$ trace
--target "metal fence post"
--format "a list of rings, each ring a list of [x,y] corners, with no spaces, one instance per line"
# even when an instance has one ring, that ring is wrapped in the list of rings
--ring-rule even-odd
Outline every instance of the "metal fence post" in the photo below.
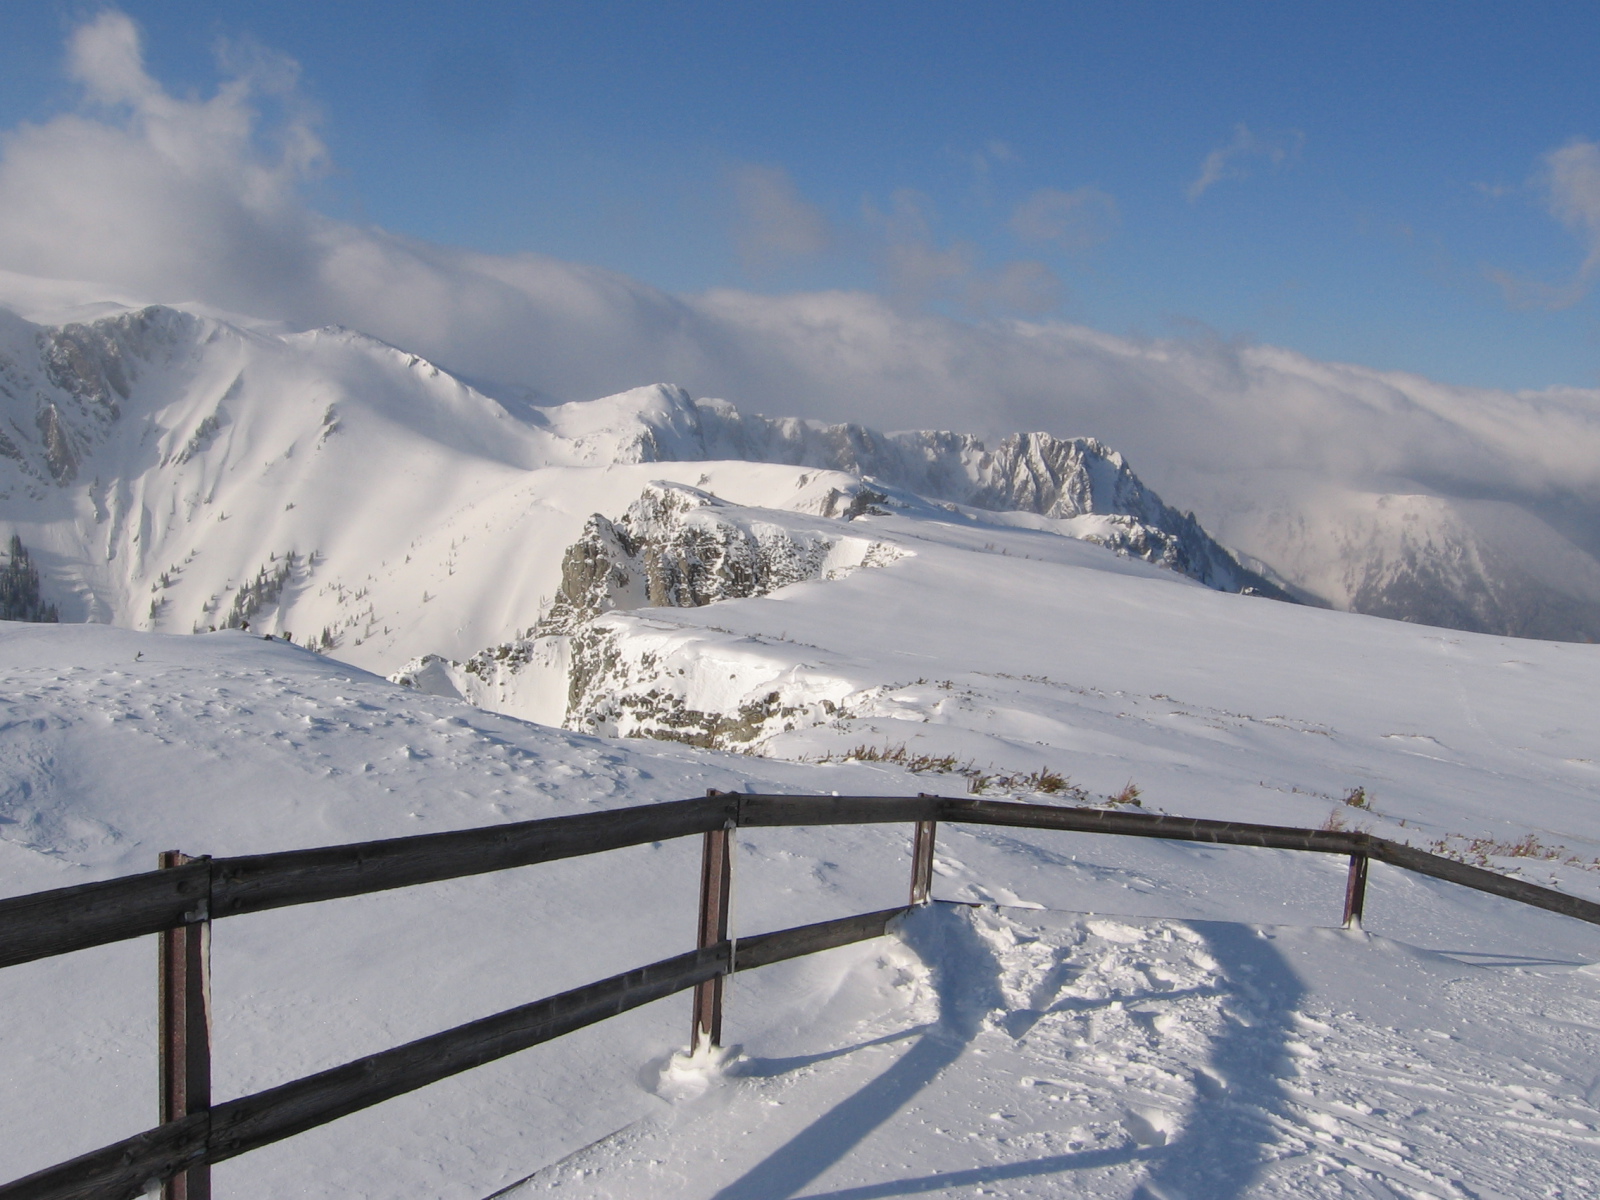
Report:
[[[730,827],[708,831],[703,836],[702,871],[697,946],[703,949],[727,940],[728,935],[732,864]],[[705,1046],[721,1046],[724,976],[720,974],[697,985],[694,990],[691,1053],[697,1053]]]
[[[208,886],[204,895],[199,895],[183,926],[159,934],[159,1038],[161,1123],[165,1124],[211,1108],[210,918]],[[203,1162],[162,1183],[161,1200],[211,1200],[210,1165]],[[196,860],[178,851],[161,852],[158,865],[163,869],[182,866]]]
[[[930,900],[937,822],[932,820],[919,820],[915,825],[913,840],[913,857],[910,890],[910,904],[915,907],[927,904]]]
[[[1357,853],[1350,856],[1343,920],[1343,926],[1347,929],[1360,927],[1363,912],[1368,872],[1369,857],[1365,854]]]

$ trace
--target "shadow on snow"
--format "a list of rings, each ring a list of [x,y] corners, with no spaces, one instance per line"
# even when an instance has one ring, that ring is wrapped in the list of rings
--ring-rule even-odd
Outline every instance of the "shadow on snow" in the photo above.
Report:
[[[1292,1070],[1288,1050],[1294,1016],[1306,989],[1269,938],[1252,927],[1222,922],[1192,921],[1218,965],[1218,987],[1192,990],[1223,996],[1222,1027],[1213,1044],[1207,1069],[1195,1072],[1195,1102],[1185,1127],[1164,1146],[1125,1145],[813,1193],[807,1200],[875,1200],[1132,1163],[1147,1164],[1146,1175],[1133,1192],[1134,1200],[1166,1200],[1180,1196],[1235,1200],[1254,1183],[1276,1140],[1274,1124],[1287,1113],[1282,1078]],[[961,909],[936,905],[907,920],[901,935],[930,968],[939,1004],[938,1018],[892,1066],[832,1108],[714,1196],[712,1200],[777,1200],[794,1195],[835,1165],[963,1055],[989,1014],[1005,1008],[999,987],[1000,965]],[[1042,1013],[1001,1017],[1000,1027],[1015,1036],[1027,1031]],[[776,1075],[791,1060],[750,1063],[751,1074]],[[889,1043],[907,1035],[898,1033],[867,1044]]]
[[[961,912],[940,904],[913,915],[902,927],[902,938],[930,967],[939,1005],[938,1018],[893,1065],[812,1123],[739,1178],[716,1193],[712,1200],[775,1200],[793,1195],[834,1165],[959,1058],[980,1029],[985,1015],[1001,1004],[998,962]]]

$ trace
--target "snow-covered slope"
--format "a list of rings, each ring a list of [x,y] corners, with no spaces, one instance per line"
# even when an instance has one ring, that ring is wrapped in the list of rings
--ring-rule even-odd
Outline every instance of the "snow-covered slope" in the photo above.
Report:
[[[1418,820],[1457,849],[1478,835],[1509,845],[1525,835],[1528,814],[1508,803],[1502,779],[1537,772],[1542,843],[1553,850],[1548,876],[1581,884],[1589,873],[1563,860],[1600,858],[1586,826],[1594,803],[1600,724],[1591,701],[1600,647],[1491,638],[1218,593],[1139,561],[1036,530],[898,514],[860,517],[847,528],[896,555],[887,565],[697,607],[616,608],[590,617],[577,634],[532,639],[533,643],[587,640],[561,664],[557,652],[522,669],[582,683],[564,717],[575,728],[717,745],[784,759],[845,759],[863,749],[882,758],[922,757],[937,787],[965,789],[974,775],[1024,778],[1046,769],[1068,775],[1094,795],[1114,796],[1129,779],[1128,756],[1139,757],[1136,783],[1155,804],[1181,794],[1186,809],[1203,796],[1240,818],[1317,826],[1332,815],[1405,840]],[[1362,809],[1339,803],[1358,787],[1367,798]]]
[[[1600,560],[1595,559],[1594,522],[1578,514],[1577,526],[1589,534],[1578,538],[1570,520],[1561,531],[1524,504],[1438,495],[1402,480],[1359,486],[1277,471],[1246,472],[1222,481],[1201,471],[1187,477],[1183,492],[1208,514],[1209,527],[1253,559],[1269,562],[1276,576],[1340,609],[1479,632],[1576,641],[1600,641]]]
[[[267,604],[331,626],[360,606],[351,594],[370,568],[402,559],[420,529],[437,533],[440,517],[547,457],[538,446],[555,441],[422,361],[354,334],[336,330],[284,336],[165,309],[145,309],[49,332],[10,321],[5,380],[9,452],[0,493],[10,520],[30,545],[67,618],[185,631],[223,624],[238,605],[240,586],[272,577]]]
[[[1344,863],[1277,852],[942,826],[934,893],[983,908],[935,906],[891,938],[739,977],[730,985],[728,1033],[744,1056],[722,1070],[671,1064],[686,1035],[687,1000],[669,1000],[218,1167],[218,1193],[241,1197],[482,1197],[532,1174],[523,1194],[626,1197],[872,1196],[981,1189],[996,1195],[1478,1195],[1583,1194],[1600,1134],[1594,1079],[1596,934],[1589,926],[1377,868],[1364,935],[1334,934]],[[1594,648],[1453,634],[1226,594],[1061,537],[954,524],[887,566],[706,606],[603,615],[676,645],[670,668],[762,661],[851,686],[895,664],[893,683],[857,697],[838,723],[775,736],[765,750],[850,760],[804,763],[560,732],[396,686],[304,649],[247,635],[165,636],[93,626],[0,625],[0,879],[10,894],[148,868],[161,848],[229,854],[555,815],[731,789],[897,793],[985,786],[988,793],[1105,800],[1132,779],[1151,809],[1310,825],[1336,817],[1595,896],[1600,823],[1594,800]],[[697,848],[688,840],[489,877],[219,922],[215,937],[217,1093],[227,1098],[688,947],[692,935]],[[10,1177],[145,1128],[155,1120],[152,950],[141,941],[0,971],[0,1177]],[[744,934],[900,902],[909,867],[904,827],[740,831],[734,929]],[[922,753],[919,772],[849,751],[857,744]],[[903,517],[864,517],[847,529],[877,539]],[[990,617],[977,598],[1000,590],[1006,616]],[[989,781],[958,771],[970,755]]]
[[[762,1200],[785,1196],[854,1200],[905,1195],[1116,1198],[1583,1196],[1594,1186],[1596,1095],[1583,1089],[1595,1049],[1593,968],[1503,965],[1489,969],[1380,937],[1331,930],[1074,916],[1014,909],[930,910],[905,923],[903,945],[881,955],[879,992],[847,994],[846,1002],[882,1007],[854,1029],[847,1053],[805,1029],[770,1037],[731,1076],[666,1119],[638,1122],[544,1170],[511,1195],[616,1200]],[[884,986],[898,971],[910,977],[896,989]]]
[[[764,419],[663,386],[555,408],[487,396],[415,356],[343,329],[296,333],[208,312],[114,307],[49,329],[0,315],[0,517],[21,535],[65,618],[113,624],[0,625],[0,895],[148,869],[162,848],[223,855],[484,824],[693,796],[706,788],[851,793],[971,792],[1288,824],[1356,826],[1589,896],[1600,894],[1598,647],[1434,630],[1236,593],[1270,589],[1095,442],[1028,435],[999,442]],[[729,1032],[745,1056],[721,1065],[675,1063],[687,1002],[668,1001],[219,1167],[219,1195],[480,1198],[509,1185],[576,1196],[873,1197],[934,1192],[1114,1196],[1586,1195],[1600,1138],[1595,933],[1589,926],[1375,868],[1366,934],[1334,932],[1344,864],[1281,852],[942,827],[933,907],[888,938],[740,977],[730,985]],[[699,866],[687,840],[467,881],[225,921],[216,926],[217,1092],[226,1099],[688,947]],[[0,972],[0,1177],[10,1178],[154,1123],[152,948],[131,942]],[[907,829],[741,830],[734,930],[749,933],[899,903],[906,892]],[[1455,563],[1446,591],[1505,573],[1418,536],[1393,544],[1376,596]],[[1359,595],[1389,517],[1335,569],[1293,559],[1296,577]],[[1553,557],[1514,527],[1503,537],[1552,588],[1583,585],[1583,560]],[[248,617],[257,632],[190,633]],[[376,676],[421,653],[398,685]]]

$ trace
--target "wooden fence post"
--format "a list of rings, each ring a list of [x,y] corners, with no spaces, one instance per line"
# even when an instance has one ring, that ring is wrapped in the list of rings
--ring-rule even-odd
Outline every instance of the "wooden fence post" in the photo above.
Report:
[[[1350,856],[1344,909],[1343,926],[1347,929],[1360,927],[1363,912],[1368,872],[1369,857],[1365,854],[1357,853]]]
[[[697,947],[704,949],[728,939],[732,839],[729,828],[704,832],[703,838],[702,871]],[[697,1053],[705,1046],[721,1046],[724,976],[720,974],[697,985],[694,990],[691,1054]]]
[[[937,822],[932,820],[919,820],[915,825],[913,840],[913,856],[910,891],[910,905],[915,906],[926,905],[930,900]]]
[[[210,922],[209,887],[186,917],[188,924],[159,933],[159,1038],[161,1122],[166,1124],[198,1112],[209,1112],[211,1102]],[[210,1165],[203,1162],[162,1183],[161,1200],[211,1200]],[[162,870],[181,866],[196,860],[178,851],[161,852],[158,863]]]

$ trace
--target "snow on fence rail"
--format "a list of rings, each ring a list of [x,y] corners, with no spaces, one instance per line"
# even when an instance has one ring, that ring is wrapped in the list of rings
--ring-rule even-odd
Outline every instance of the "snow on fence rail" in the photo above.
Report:
[[[167,1200],[210,1200],[209,1166],[680,991],[694,988],[693,1045],[720,1043],[722,981],[726,975],[883,935],[894,919],[930,898],[935,830],[939,821],[1123,835],[1349,855],[1344,917],[1347,927],[1362,916],[1369,859],[1600,925],[1599,904],[1366,834],[939,796],[869,797],[748,795],[713,792],[702,798],[474,829],[287,852],[216,859],[167,852],[154,872],[0,900],[0,968],[157,932],[161,935],[161,1126],[0,1187],[0,1200],[131,1200],[159,1181]],[[223,917],[464,877],[697,834],[705,837],[697,949],[222,1104],[210,1104],[209,939],[212,922]],[[734,828],[915,822],[910,905],[750,937],[729,938],[727,924],[731,877],[730,832]]]

